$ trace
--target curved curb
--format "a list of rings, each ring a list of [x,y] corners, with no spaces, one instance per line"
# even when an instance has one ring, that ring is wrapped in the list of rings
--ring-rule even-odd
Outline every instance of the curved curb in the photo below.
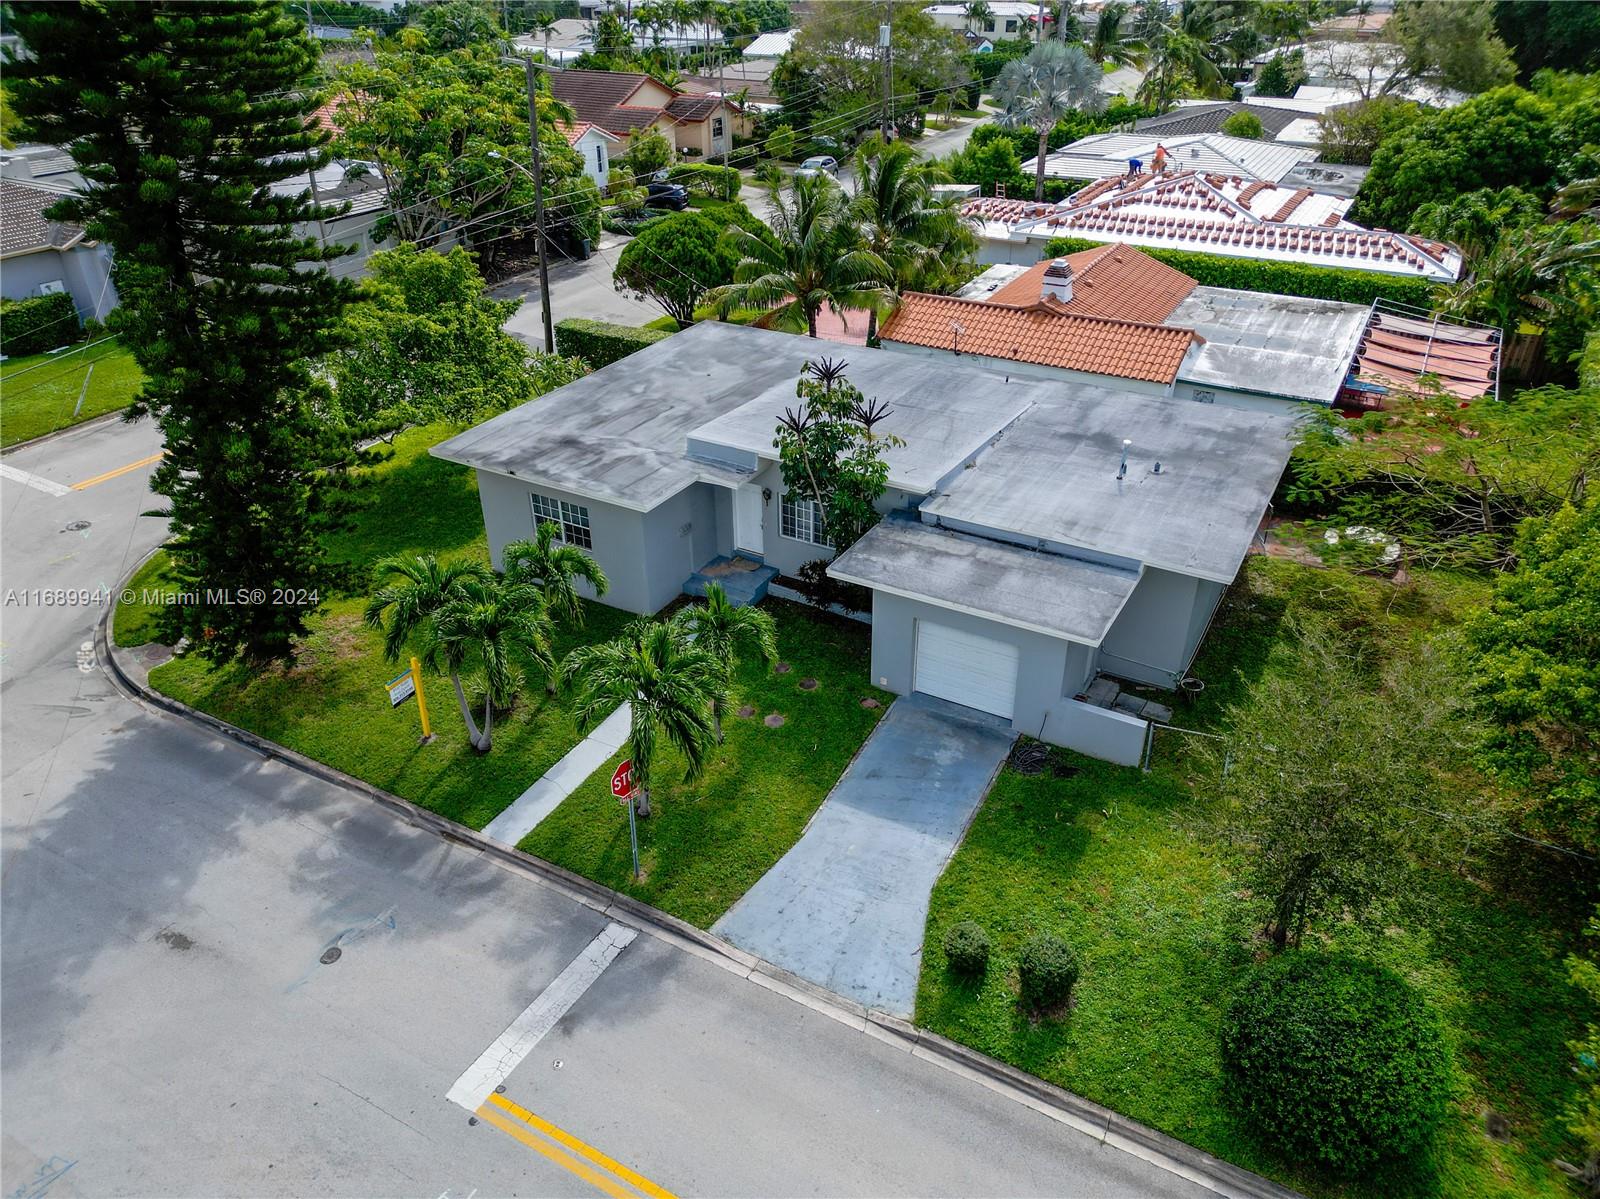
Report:
[[[125,409],[100,414],[67,426],[44,433],[32,438],[0,448],[0,457],[7,456],[57,440],[66,436],[116,421],[121,421],[124,417]]]
[[[130,700],[188,721],[311,776],[374,801],[407,824],[480,854],[501,867],[550,887],[605,916],[637,926],[654,937],[886,1043],[978,1083],[1095,1140],[1230,1199],[1305,1199],[1296,1191],[1227,1162],[1014,1067],[887,1013],[867,1008],[786,971],[672,915],[500,842],[347,774],[150,689],[127,674],[107,633],[116,605],[111,604],[96,623],[95,652],[112,683]]]

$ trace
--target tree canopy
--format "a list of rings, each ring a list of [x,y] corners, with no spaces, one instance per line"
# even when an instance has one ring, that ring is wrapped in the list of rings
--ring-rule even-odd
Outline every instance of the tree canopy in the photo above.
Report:
[[[771,240],[771,232],[740,203],[720,207],[716,216],[692,209],[651,222],[623,249],[617,260],[613,278],[616,289],[659,304],[682,327],[693,323],[707,292],[732,282],[741,254],[722,239],[725,230],[734,224],[757,239]]]

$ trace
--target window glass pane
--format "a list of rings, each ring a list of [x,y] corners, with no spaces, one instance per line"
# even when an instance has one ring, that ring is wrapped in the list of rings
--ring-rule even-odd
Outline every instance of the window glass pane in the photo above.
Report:
[[[587,549],[592,547],[592,541],[588,508],[563,501],[560,506],[564,539],[569,543]]]

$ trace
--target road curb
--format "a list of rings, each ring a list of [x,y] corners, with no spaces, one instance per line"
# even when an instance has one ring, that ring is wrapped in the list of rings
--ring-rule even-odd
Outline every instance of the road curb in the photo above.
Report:
[[[118,410],[95,416],[79,422],[0,449],[0,457],[7,456],[60,439],[66,436],[95,428],[100,425],[123,420],[126,410]]]
[[[108,633],[116,606],[108,605],[95,626],[95,652],[112,683],[131,700],[188,721],[311,776],[376,802],[406,823],[478,854],[509,870],[530,877],[605,916],[640,926],[643,931],[865,1034],[971,1079],[1102,1143],[1230,1199],[1304,1199],[1299,1193],[1124,1117],[1107,1108],[891,1014],[864,1007],[797,976],[675,916],[495,840],[336,769],[157,692],[138,681],[126,670]]]

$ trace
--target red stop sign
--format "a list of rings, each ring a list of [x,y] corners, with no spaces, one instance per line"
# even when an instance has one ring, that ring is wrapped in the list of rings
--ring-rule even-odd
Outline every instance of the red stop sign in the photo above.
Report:
[[[620,763],[612,776],[611,787],[614,796],[620,799],[626,799],[632,796],[633,792],[632,761],[628,759]]]

